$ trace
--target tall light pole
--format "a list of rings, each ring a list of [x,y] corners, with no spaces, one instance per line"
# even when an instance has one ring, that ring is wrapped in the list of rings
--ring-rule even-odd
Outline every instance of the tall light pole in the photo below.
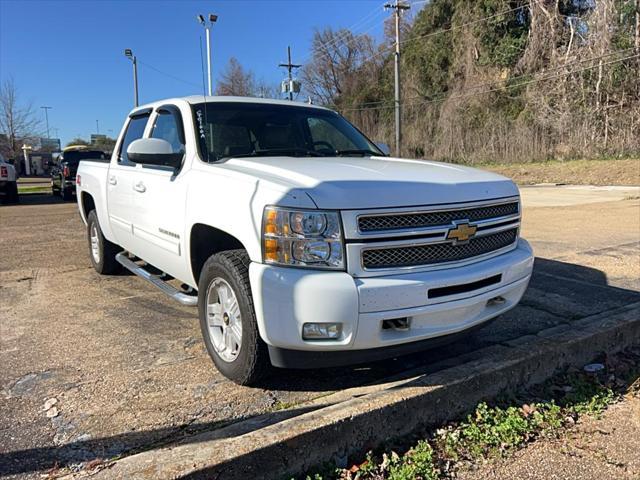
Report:
[[[41,106],[45,113],[46,124],[47,134],[47,139],[51,138],[50,137],[49,129],[48,112],[49,109],[52,109],[52,107],[48,106]]]
[[[206,34],[207,52],[208,81],[208,95],[211,96],[212,94],[212,79],[211,56],[211,43],[210,30],[213,24],[217,22],[218,16],[214,14],[209,14],[209,23],[202,14],[197,15],[197,20],[205,29]]]
[[[401,107],[400,70],[400,18],[402,10],[408,10],[410,6],[402,3],[398,0],[395,4],[385,4],[385,9],[393,9],[395,18],[395,31],[396,35],[395,44],[395,89],[394,93],[395,113],[395,151],[398,158],[401,154]]]
[[[134,91],[134,107],[137,107],[139,103],[138,98],[138,87],[137,64],[137,60],[135,54],[134,56],[131,49],[125,49],[124,52],[125,56],[131,60],[133,65],[133,69]]]

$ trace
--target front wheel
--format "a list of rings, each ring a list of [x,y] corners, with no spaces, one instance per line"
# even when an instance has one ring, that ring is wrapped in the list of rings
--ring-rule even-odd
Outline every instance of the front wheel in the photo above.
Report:
[[[267,348],[259,335],[248,275],[249,258],[245,250],[233,250],[219,253],[209,258],[203,267],[199,281],[198,309],[201,329],[207,350],[218,370],[226,377],[240,385],[253,385],[269,371],[270,363]]]
[[[120,266],[115,257],[118,252],[122,250],[119,246],[111,242],[104,237],[101,230],[95,210],[92,210],[87,217],[87,234],[89,246],[89,252],[92,265],[97,272],[105,275],[115,273],[120,270]]]
[[[8,203],[14,204],[19,203],[19,195],[18,191],[17,182],[12,182],[9,186],[7,193],[7,199]]]

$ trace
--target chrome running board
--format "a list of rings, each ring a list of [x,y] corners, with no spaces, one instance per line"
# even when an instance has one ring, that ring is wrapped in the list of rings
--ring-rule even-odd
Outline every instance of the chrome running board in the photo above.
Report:
[[[198,300],[196,295],[191,295],[183,292],[164,281],[157,275],[152,274],[130,259],[124,251],[116,255],[116,260],[128,270],[147,281],[159,289],[164,293],[184,306],[196,307]]]

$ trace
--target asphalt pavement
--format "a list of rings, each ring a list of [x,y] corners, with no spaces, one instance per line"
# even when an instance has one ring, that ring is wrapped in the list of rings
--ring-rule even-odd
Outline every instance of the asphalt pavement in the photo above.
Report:
[[[0,476],[35,478],[55,465],[73,468],[82,462],[119,455],[174,442],[188,435],[228,425],[263,413],[280,410],[351,387],[377,384],[410,368],[439,363],[466,353],[609,310],[640,300],[640,205],[636,190],[614,195],[602,191],[557,187],[523,188],[524,215],[523,236],[531,241],[537,256],[534,278],[520,306],[464,341],[420,354],[353,368],[304,371],[278,371],[260,388],[239,387],[221,376],[211,364],[203,345],[195,312],[174,302],[131,274],[101,278],[90,266],[84,229],[75,205],[44,195],[25,196],[21,205],[0,207],[0,364]]]

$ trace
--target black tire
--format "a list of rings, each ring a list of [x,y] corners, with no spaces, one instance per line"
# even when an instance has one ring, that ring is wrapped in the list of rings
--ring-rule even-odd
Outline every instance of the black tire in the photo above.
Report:
[[[206,348],[216,367],[223,375],[239,385],[254,385],[270,371],[271,367],[267,347],[259,334],[250,285],[248,271],[250,260],[245,250],[230,250],[213,255],[204,264],[199,280],[198,309],[201,329]],[[241,318],[242,330],[241,346],[234,361],[225,361],[215,350],[209,333],[207,307],[207,293],[215,278],[222,278],[230,286],[238,301]]]
[[[73,199],[73,193],[72,189],[68,188],[64,187],[66,188],[62,188],[61,193],[62,199],[65,201],[69,201]]]
[[[90,260],[94,268],[99,274],[106,275],[119,272],[121,268],[115,257],[122,249],[117,245],[106,239],[102,233],[95,210],[92,210],[87,217],[87,237],[89,249],[89,254]],[[91,233],[94,225],[97,231],[98,255],[98,259],[94,258],[92,247],[92,242]]]
[[[15,204],[19,203],[19,196],[17,182],[14,182],[9,185],[7,193],[7,202],[11,204]]]

